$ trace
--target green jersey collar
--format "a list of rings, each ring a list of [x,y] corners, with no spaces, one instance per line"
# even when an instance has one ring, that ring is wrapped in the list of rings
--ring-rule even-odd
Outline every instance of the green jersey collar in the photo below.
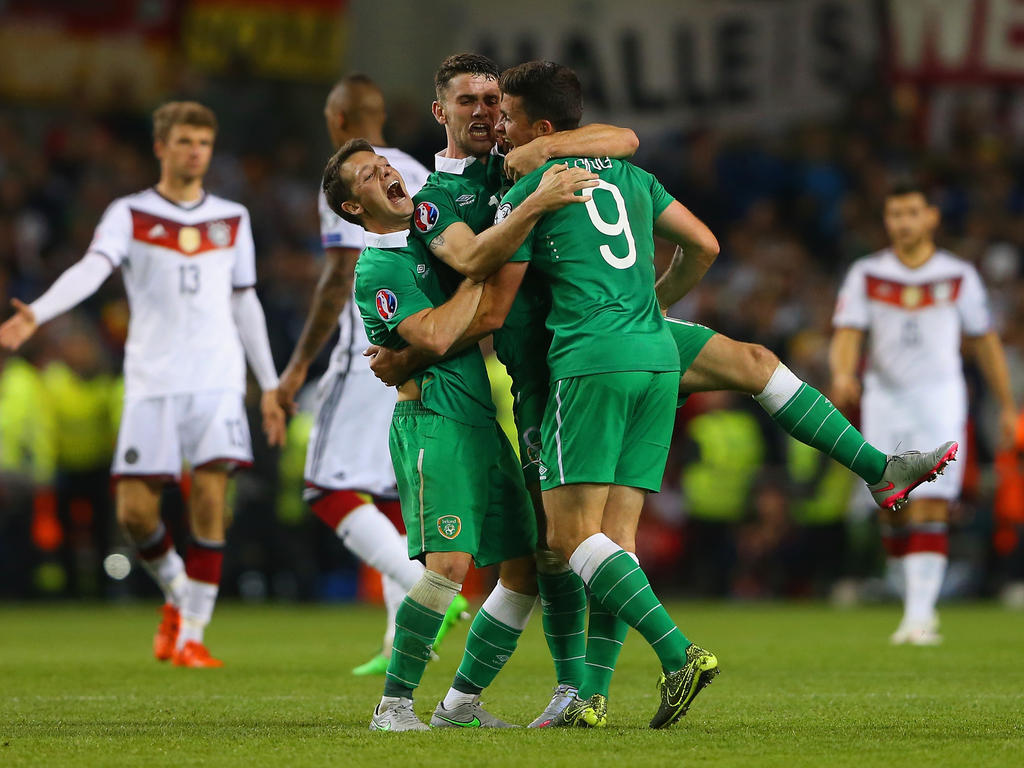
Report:
[[[463,175],[469,166],[476,162],[477,158],[472,156],[464,158],[451,158],[444,156],[444,150],[435,154],[435,169],[437,172],[448,173],[456,175]],[[492,156],[502,157],[496,144],[489,153]]]
[[[400,231],[382,234],[372,233],[364,230],[364,242],[366,247],[386,249],[401,248],[405,247],[408,243],[409,229]]]

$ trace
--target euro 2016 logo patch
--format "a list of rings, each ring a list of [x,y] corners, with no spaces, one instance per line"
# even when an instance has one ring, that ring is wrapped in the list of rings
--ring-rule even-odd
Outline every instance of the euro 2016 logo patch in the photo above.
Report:
[[[385,289],[380,289],[376,295],[376,305],[379,316],[384,320],[389,320],[393,318],[397,311],[397,297],[391,290]]]
[[[461,533],[461,520],[458,516],[452,515],[446,515],[440,517],[437,522],[438,532],[445,538],[451,540],[455,539]]]
[[[512,205],[509,203],[503,203],[497,208],[494,219],[494,224],[498,224],[510,214],[512,210]]]
[[[436,224],[438,219],[439,213],[437,206],[427,200],[418,204],[414,213],[413,220],[416,227],[419,231],[425,233],[430,231]]]

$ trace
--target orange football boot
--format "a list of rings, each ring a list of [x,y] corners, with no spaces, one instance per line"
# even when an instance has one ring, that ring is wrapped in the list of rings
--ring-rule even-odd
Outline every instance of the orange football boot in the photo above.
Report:
[[[173,657],[179,629],[180,619],[179,611],[174,605],[167,603],[162,606],[162,619],[153,639],[153,650],[155,658],[160,661],[169,660]]]
[[[177,666],[195,668],[217,668],[223,666],[223,662],[211,656],[208,650],[202,643],[195,641],[187,641],[182,648],[175,650],[173,657],[173,664]]]

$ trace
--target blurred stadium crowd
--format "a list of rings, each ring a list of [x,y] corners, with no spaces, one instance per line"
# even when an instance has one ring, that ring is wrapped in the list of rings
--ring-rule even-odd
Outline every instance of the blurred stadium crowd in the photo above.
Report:
[[[847,112],[834,122],[805,124],[771,136],[698,129],[642,136],[637,162],[661,177],[667,189],[711,226],[724,250],[706,280],[671,313],[775,350],[801,377],[827,392],[830,320],[839,281],[852,260],[885,246],[879,206],[891,175],[910,171],[923,175],[943,213],[939,243],[980,267],[1007,350],[1018,403],[1024,401],[1024,142],[1013,119],[999,119],[998,103],[963,98],[937,131],[917,107],[914,90],[871,88],[849,101]],[[666,589],[695,596],[879,596],[882,559],[870,506],[853,474],[779,432],[760,409],[738,396],[717,393],[693,396],[680,411],[663,493],[650,498],[638,545],[647,570]],[[120,405],[119,369],[128,311],[120,281],[114,278],[80,309],[45,326],[20,357],[0,357],[0,597],[124,596],[152,588],[145,579],[114,582],[102,573],[102,557],[123,546],[113,518],[108,472]],[[110,200],[155,182],[148,115],[82,103],[63,109],[24,106],[0,109],[0,307],[13,297],[32,300],[85,251],[97,221]],[[282,368],[297,338],[319,270],[320,249],[315,195],[328,145],[307,140],[322,125],[318,107],[309,108],[306,134],[291,135],[274,124],[274,112],[256,98],[226,113],[225,88],[190,94],[213,106],[223,123],[207,187],[248,207],[252,215],[262,297],[277,365]],[[308,413],[292,420],[287,449],[277,454],[256,442],[257,467],[237,477],[222,590],[248,598],[346,598],[368,588],[342,547],[305,508],[300,496]],[[989,399],[974,373],[966,490],[954,524],[948,588],[963,595],[992,594],[1006,582],[1024,580],[1024,423],[1015,451],[996,455]],[[392,103],[389,140],[429,165],[444,136],[428,114]],[[175,524],[183,489],[168,488],[164,515]]]

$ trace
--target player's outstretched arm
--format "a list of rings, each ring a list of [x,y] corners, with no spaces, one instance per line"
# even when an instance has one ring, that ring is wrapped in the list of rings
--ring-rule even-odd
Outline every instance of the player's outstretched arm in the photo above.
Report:
[[[545,171],[536,189],[518,206],[496,225],[476,235],[469,226],[461,222],[454,223],[430,241],[429,248],[434,255],[471,280],[482,281],[495,272],[516,252],[541,216],[571,204],[587,203],[592,197],[584,191],[596,185],[598,176],[581,168],[568,168],[564,165],[555,165]]]
[[[506,156],[504,166],[506,174],[514,181],[538,168],[553,158],[568,157],[610,157],[620,159],[632,157],[639,146],[639,140],[632,130],[604,124],[591,124],[576,129],[557,132],[540,136],[528,143],[514,149]]]
[[[475,315],[483,290],[483,285],[465,279],[447,302],[435,308],[422,310],[404,319],[397,327],[398,333],[411,345],[425,350],[439,357],[445,356],[468,327]]]
[[[836,407],[841,410],[856,406],[860,400],[861,386],[856,374],[860,358],[865,332],[858,328],[840,327],[835,329],[830,345],[829,360],[832,380],[830,398]]]
[[[309,367],[333,332],[338,317],[352,293],[354,270],[359,253],[358,249],[342,248],[327,248],[325,255],[325,262],[299,339],[288,363],[280,378],[277,394],[278,403],[292,414],[296,411],[295,395],[305,382]]]
[[[270,446],[284,446],[286,427],[285,413],[278,402],[277,393],[278,379],[269,342],[264,314],[254,288],[236,289],[232,295],[232,312],[246,356],[263,393],[261,400],[261,412],[264,431]]]
[[[676,243],[677,247],[669,267],[656,283],[656,295],[663,311],[687,294],[702,278],[719,254],[720,248],[718,241],[708,227],[678,201],[673,201],[656,219],[654,227],[655,233]]]
[[[988,386],[1000,405],[999,424],[999,449],[1006,449],[1012,447],[1015,438],[1017,415],[1004,349],[998,334],[993,330],[980,336],[967,338],[968,348],[975,356]]]
[[[107,258],[95,253],[87,253],[81,260],[67,269],[42,296],[29,306],[16,299],[11,301],[17,313],[0,326],[0,347],[14,351],[32,336],[39,326],[72,308],[95,292],[113,271],[113,265]]]

